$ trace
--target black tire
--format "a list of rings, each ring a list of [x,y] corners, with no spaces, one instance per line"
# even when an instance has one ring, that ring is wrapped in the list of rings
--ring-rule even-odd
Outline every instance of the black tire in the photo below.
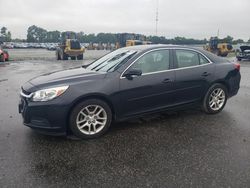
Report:
[[[63,52],[63,60],[68,60],[68,55]]]
[[[71,56],[71,60],[76,60],[76,57],[75,56]]]
[[[221,56],[221,54],[219,50],[216,50],[215,53],[217,56]]]
[[[228,53],[226,53],[221,56],[223,57],[227,57],[228,55]]]
[[[56,53],[57,59],[57,60],[61,60],[61,57],[59,53],[58,52]]]
[[[79,55],[77,57],[78,60],[83,60],[83,54]]]
[[[223,109],[226,104],[228,96],[228,92],[226,87],[222,84],[218,83],[214,84],[208,89],[208,90],[203,100],[203,109],[206,113],[210,114],[214,114],[218,113],[223,110]],[[210,105],[209,104],[210,99],[211,95],[216,89],[220,89],[224,91],[225,97],[223,104],[220,108],[216,110],[212,109]]]
[[[238,62],[239,61],[243,60],[241,58],[237,58]]]
[[[5,62],[4,54],[1,54],[0,57],[0,62]]]
[[[101,100],[97,99],[88,99],[76,105],[72,111],[70,115],[69,126],[74,135],[82,139],[90,139],[99,137],[105,133],[109,128],[112,120],[112,112],[108,104]],[[80,112],[87,107],[91,106],[94,105],[101,107],[106,113],[106,122],[99,132],[91,134],[87,134],[81,131],[78,126],[76,122],[78,120]],[[95,125],[90,125],[91,129],[95,130],[94,129],[93,126]],[[86,123],[90,120],[86,120],[86,122],[84,121],[84,125]],[[88,128],[89,130],[89,126],[85,126],[87,130]],[[86,116],[84,117],[89,117],[87,116]]]

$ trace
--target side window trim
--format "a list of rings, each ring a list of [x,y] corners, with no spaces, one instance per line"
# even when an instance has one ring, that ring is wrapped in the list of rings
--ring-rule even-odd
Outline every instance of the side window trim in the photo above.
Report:
[[[149,53],[158,51],[167,50],[169,51],[169,68],[165,70],[152,72],[148,73],[144,73],[140,76],[146,75],[159,73],[164,72],[170,71],[174,68],[173,57],[173,49],[171,48],[158,48],[160,49],[155,49],[148,51],[144,53],[138,57],[128,66],[127,67],[122,73],[120,76],[120,79],[126,78],[123,76],[126,71],[132,66],[141,58],[145,55]]]
[[[166,71],[170,69],[170,50],[166,49],[160,49],[156,50],[146,53],[136,60],[132,66],[138,62],[145,56],[149,55],[153,55],[153,53],[161,52],[166,53],[168,53],[168,67],[166,67],[166,69],[154,71],[151,71],[142,73],[142,75],[145,75],[154,73],[158,72],[162,72]],[[152,62],[152,66],[154,63],[156,62]],[[166,61],[165,64],[167,63]]]
[[[205,56],[200,53],[198,53],[199,59],[199,65],[205,65],[210,63]],[[206,63],[205,64],[201,64],[201,58],[202,56],[204,60],[205,58]]]
[[[124,79],[125,77],[123,76],[126,71],[141,57],[146,54],[153,51],[162,50],[169,50],[170,52],[170,69],[168,70],[162,71],[160,72],[176,71],[174,70],[187,69],[197,67],[197,66],[188,67],[182,68],[177,68],[176,65],[177,64],[176,59],[176,55],[175,51],[178,50],[187,50],[191,51],[196,52],[199,54],[200,54],[207,59],[209,63],[201,65],[197,65],[199,66],[203,66],[207,65],[212,64],[212,61],[206,56],[202,53],[197,50],[190,49],[184,48],[166,48],[162,47],[164,48],[155,49],[148,51],[142,54],[134,60],[124,69],[120,75],[120,79]],[[155,73],[150,73],[153,74]]]
[[[196,67],[208,65],[212,63],[207,57],[198,51],[190,49],[180,48],[176,48],[174,49],[173,50],[173,70],[178,70],[185,69],[194,68]],[[178,65],[176,53],[176,50],[184,50],[188,51],[195,52],[198,54],[199,60],[199,65],[192,66],[188,67],[183,67],[179,68]],[[204,64],[200,64],[200,56],[204,57],[208,62],[209,63]]]

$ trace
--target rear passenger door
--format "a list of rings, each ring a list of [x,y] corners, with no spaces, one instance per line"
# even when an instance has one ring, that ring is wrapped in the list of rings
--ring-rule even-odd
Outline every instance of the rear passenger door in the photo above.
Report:
[[[199,52],[187,49],[175,49],[174,52],[174,64],[176,72],[176,80],[175,85],[176,90],[175,101],[177,104],[181,104],[193,102],[201,100],[205,94],[208,88],[213,76],[214,72],[214,64],[210,62],[207,58],[200,53]]]

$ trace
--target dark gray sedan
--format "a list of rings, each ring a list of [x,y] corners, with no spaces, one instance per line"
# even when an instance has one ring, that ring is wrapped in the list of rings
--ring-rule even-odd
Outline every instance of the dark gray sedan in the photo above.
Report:
[[[200,49],[181,46],[155,45],[141,46],[122,48],[112,52],[97,60],[88,66],[56,72],[49,73],[35,78],[24,84],[21,91],[21,98],[19,106],[19,112],[23,115],[24,124],[38,131],[43,133],[56,135],[69,134],[73,133],[80,138],[95,138],[105,133],[108,129],[112,121],[118,121],[155,112],[169,110],[176,110],[193,106],[201,107],[206,113],[213,114],[220,112],[224,107],[228,98],[236,95],[239,89],[240,81],[240,65],[231,62],[226,59],[221,58]]]

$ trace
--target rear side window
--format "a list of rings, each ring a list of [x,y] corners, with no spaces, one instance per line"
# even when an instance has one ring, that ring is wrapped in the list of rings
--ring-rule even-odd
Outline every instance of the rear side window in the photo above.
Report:
[[[195,66],[199,65],[199,54],[195,52],[186,50],[176,50],[176,54],[177,66],[179,68]]]
[[[226,58],[223,58],[211,53],[211,52],[206,51],[204,50],[200,50],[206,57],[210,59],[210,61],[214,62],[215,63],[227,63],[231,61]]]
[[[209,63],[209,62],[205,57],[200,54],[199,53],[199,57],[200,63],[201,65]]]

